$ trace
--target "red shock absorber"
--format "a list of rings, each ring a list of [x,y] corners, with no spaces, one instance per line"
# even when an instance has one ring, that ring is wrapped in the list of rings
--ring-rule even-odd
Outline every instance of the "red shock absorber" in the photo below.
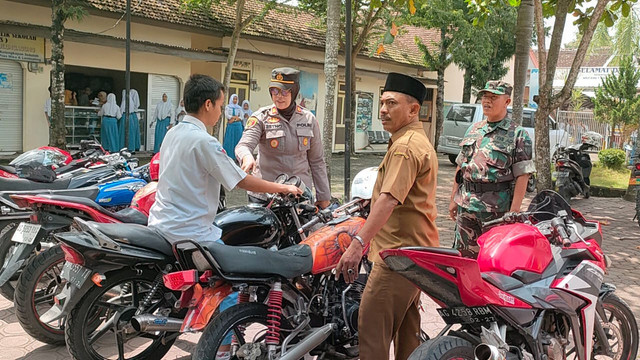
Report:
[[[238,304],[245,303],[249,302],[250,296],[248,292],[248,291],[244,290],[246,291],[241,291],[239,292],[237,302]]]
[[[283,296],[281,286],[281,282],[275,282],[269,294],[268,305],[267,324],[268,322],[266,337],[266,344],[276,346],[279,344],[282,307],[282,298]]]

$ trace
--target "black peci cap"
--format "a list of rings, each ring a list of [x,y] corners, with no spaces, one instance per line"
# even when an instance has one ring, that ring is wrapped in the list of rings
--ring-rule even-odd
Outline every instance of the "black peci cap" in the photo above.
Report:
[[[427,90],[423,83],[413,77],[397,73],[389,73],[387,77],[383,92],[387,91],[391,91],[403,93],[413,97],[421,104],[426,97]]]

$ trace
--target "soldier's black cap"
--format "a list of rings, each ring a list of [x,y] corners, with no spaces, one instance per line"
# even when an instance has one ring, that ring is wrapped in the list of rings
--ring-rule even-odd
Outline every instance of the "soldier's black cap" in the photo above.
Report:
[[[271,80],[269,85],[269,89],[273,87],[288,90],[292,89],[298,84],[300,71],[292,68],[286,67],[278,68],[272,70],[271,75]]]
[[[403,74],[395,73],[389,73],[387,77],[383,92],[387,91],[391,91],[403,93],[413,97],[421,104],[424,100],[426,98],[427,90],[423,83],[416,79],[412,77]]]

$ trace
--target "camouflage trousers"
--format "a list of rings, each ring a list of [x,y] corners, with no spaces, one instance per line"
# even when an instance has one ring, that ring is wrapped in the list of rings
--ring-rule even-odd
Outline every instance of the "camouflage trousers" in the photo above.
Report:
[[[482,234],[482,223],[499,218],[503,216],[505,212],[472,212],[458,205],[458,213],[456,221],[454,246],[453,247],[459,250],[466,256],[476,256],[479,250],[477,242],[478,237]]]

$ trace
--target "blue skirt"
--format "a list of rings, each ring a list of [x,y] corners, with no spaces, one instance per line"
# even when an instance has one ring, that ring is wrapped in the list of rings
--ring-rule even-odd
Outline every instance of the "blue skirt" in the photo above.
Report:
[[[120,139],[120,148],[128,147],[128,151],[139,151],[141,143],[140,142],[140,136],[139,121],[136,112],[129,114],[129,143],[125,145],[125,113],[122,117],[118,122],[118,126]]]
[[[167,128],[170,124],[170,117],[164,118],[166,119],[156,121],[154,141],[154,148],[153,153],[159,153],[161,145],[166,134],[168,129]]]
[[[242,123],[238,121],[227,125],[226,131],[224,135],[223,146],[227,154],[230,158],[234,160],[236,159],[235,154],[235,148],[238,143],[242,137],[243,129]]]
[[[118,128],[118,120],[114,117],[110,117],[104,116],[102,119],[100,132],[101,136],[102,147],[111,153],[117,153],[120,149],[119,145]]]

